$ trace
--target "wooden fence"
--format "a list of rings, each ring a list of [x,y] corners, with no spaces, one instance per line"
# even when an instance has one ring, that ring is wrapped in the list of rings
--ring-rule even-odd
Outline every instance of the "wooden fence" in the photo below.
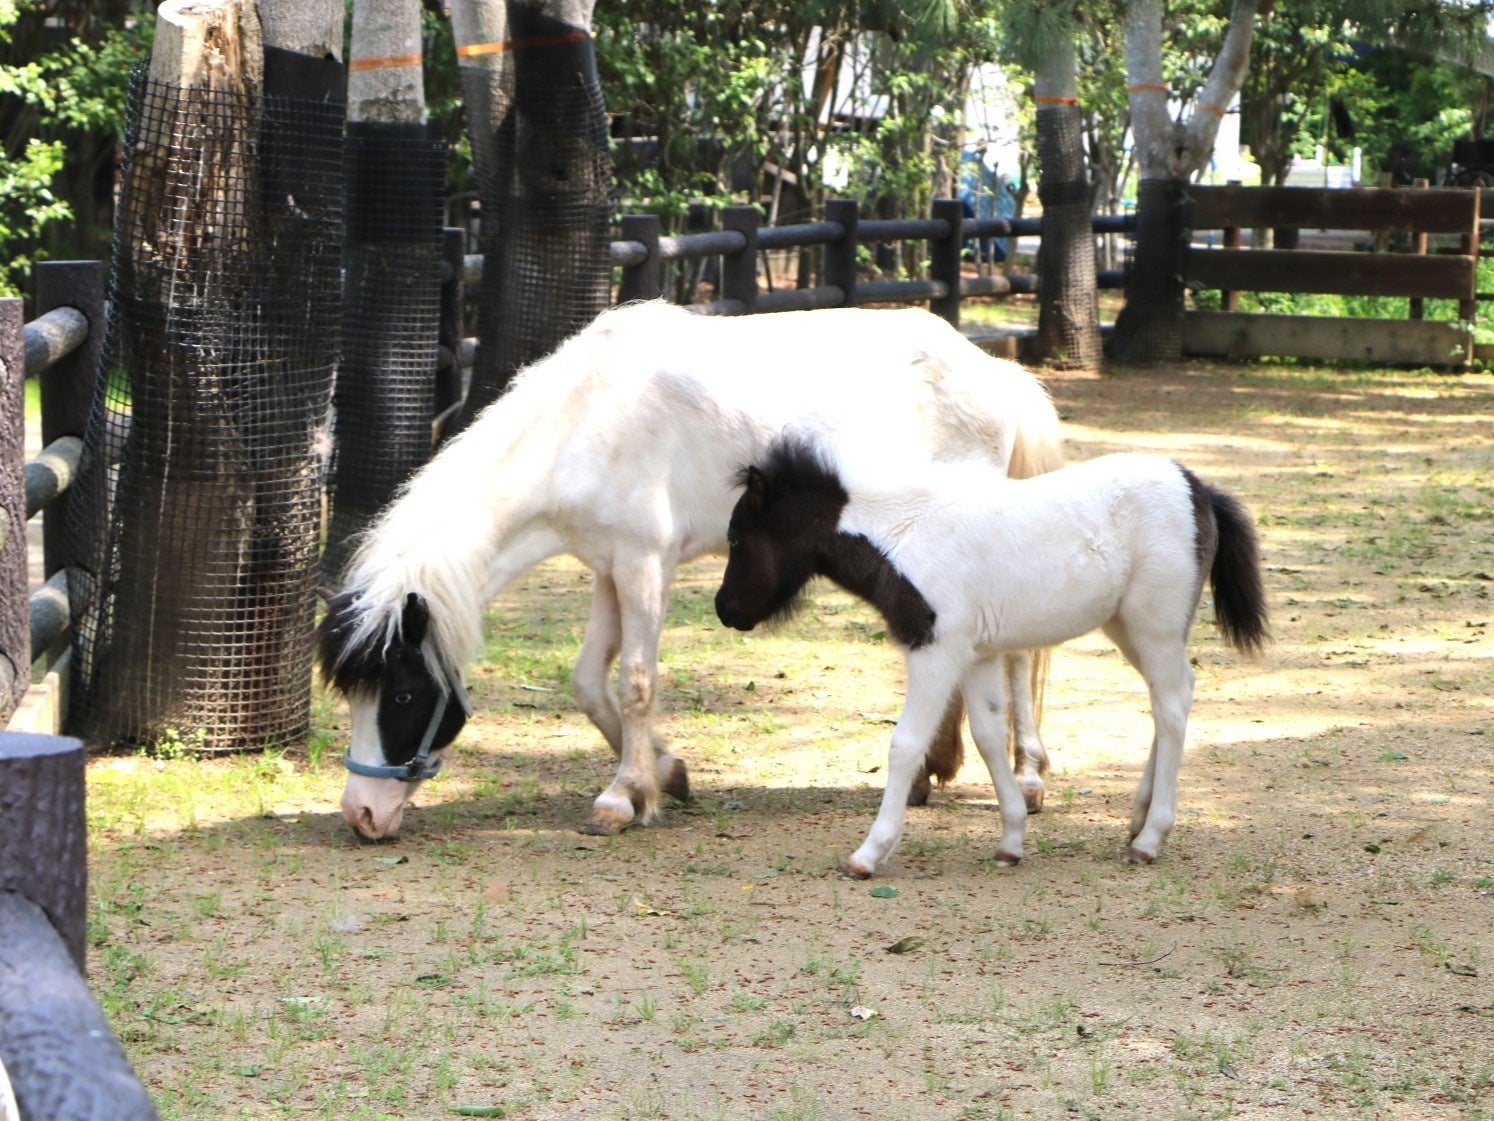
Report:
[[[37,319],[20,325],[20,300],[0,301],[6,308],[0,322],[0,365],[40,380],[42,452],[25,463],[0,463],[0,471],[22,472],[26,523],[55,503],[67,488],[77,468],[104,332],[104,274],[101,262],[56,262],[39,264],[35,271]],[[29,688],[17,709],[3,712],[9,731],[56,733],[61,729],[66,703],[69,615],[61,520],[41,516],[45,584],[24,602],[6,603],[3,610],[26,615],[21,631],[29,634],[29,648],[0,658],[0,695],[9,700],[14,674],[29,673],[37,660],[44,659],[42,680]],[[18,417],[24,414],[24,386],[22,378],[10,378],[4,387],[6,412]],[[26,534],[26,525],[0,518],[0,544],[11,533]],[[17,573],[9,583],[25,588],[27,577]]]
[[[1476,357],[1472,326],[1477,314],[1477,261],[1480,227],[1480,191],[1472,189],[1361,188],[1357,189],[1226,187],[1191,187],[1189,223],[1196,237],[1184,257],[1185,281],[1194,286],[1222,291],[1221,311],[1192,310],[1185,315],[1183,344],[1186,354],[1245,357],[1269,355],[1447,366],[1460,366]],[[1408,319],[1392,319],[1244,313],[1237,310],[1240,291],[1409,297]],[[1382,243],[1395,234],[1408,240],[1410,252],[1243,248],[1242,229],[1357,231]],[[1457,301],[1457,320],[1432,321],[1422,318],[1426,298]],[[1219,247],[1199,247],[1196,234],[1204,229],[1223,231]],[[1430,252],[1433,236],[1450,239],[1445,252]]]

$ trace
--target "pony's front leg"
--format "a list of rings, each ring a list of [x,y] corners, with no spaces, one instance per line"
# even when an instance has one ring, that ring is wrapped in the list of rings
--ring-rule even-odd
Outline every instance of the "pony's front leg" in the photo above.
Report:
[[[1011,706],[1012,751],[1015,767],[1015,777],[1028,811],[1034,813],[1041,812],[1046,792],[1044,778],[1049,768],[1049,760],[1040,737],[1037,700],[1042,688],[1039,666],[1047,663],[1048,651],[1004,653],[1002,660]]]
[[[612,784],[597,797],[582,832],[597,834],[614,834],[632,823],[647,824],[657,817],[660,781],[654,747],[652,719],[656,689],[659,634],[664,612],[664,602],[671,571],[658,553],[647,553],[621,560],[613,565],[613,582],[618,595],[620,634],[617,687],[619,700],[619,768]]]
[[[1010,683],[1013,703],[1024,694],[1026,680],[1013,683],[1009,671],[1010,662],[1005,657],[980,662],[967,673],[962,687],[973,737],[990,773],[997,796],[1002,823],[1002,836],[995,858],[999,865],[1013,866],[1022,860],[1028,811],[1028,803],[1008,760],[1007,743],[1007,688]]]
[[[611,669],[618,656],[622,640],[621,611],[615,582],[610,574],[598,573],[595,577],[591,610],[581,650],[572,673],[572,687],[577,704],[602,734],[616,757],[622,756],[622,719],[616,695],[609,684]],[[689,798],[688,774],[683,762],[670,752],[656,731],[651,731],[660,786],[666,793],[683,801]]]
[[[949,665],[949,659],[935,651],[915,651],[909,655],[906,699],[892,738],[889,754],[888,780],[878,814],[867,837],[847,863],[845,873],[858,878],[867,878],[883,863],[897,845],[904,829],[909,792],[920,773],[930,746],[938,732],[959,681],[959,673]]]

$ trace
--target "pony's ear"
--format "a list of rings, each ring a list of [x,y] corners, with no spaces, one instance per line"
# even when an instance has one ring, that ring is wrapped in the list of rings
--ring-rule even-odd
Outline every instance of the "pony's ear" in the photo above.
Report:
[[[748,504],[748,508],[754,512],[760,512],[766,503],[768,496],[769,488],[767,479],[761,471],[755,466],[749,466],[744,474],[745,491],[744,495]]]
[[[416,593],[412,592],[407,595],[401,618],[401,635],[403,642],[413,646],[418,646],[423,642],[426,635],[429,619],[429,610],[423,598]]]
[[[318,585],[315,590],[317,595],[330,606],[337,594],[335,590],[328,586],[324,585]]]

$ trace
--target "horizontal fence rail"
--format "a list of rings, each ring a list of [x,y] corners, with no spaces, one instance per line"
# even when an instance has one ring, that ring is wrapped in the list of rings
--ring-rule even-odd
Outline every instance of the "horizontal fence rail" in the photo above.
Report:
[[[82,437],[104,330],[104,272],[101,262],[47,262],[35,267],[37,318],[22,325],[19,339],[0,340],[4,354],[20,353],[24,377],[41,383],[41,451],[21,464],[7,463],[0,470],[19,473],[24,506],[15,513],[0,510],[0,550],[12,534],[24,534],[31,519],[41,518],[43,585],[29,593],[23,604],[6,604],[6,611],[25,611],[23,632],[30,641],[27,649],[6,650],[0,660],[0,697],[4,697],[6,723],[11,730],[56,732],[63,724],[67,672],[66,641],[70,624],[67,567],[59,518],[49,516],[74,480],[82,451]],[[26,571],[8,573],[9,586],[25,587],[30,581],[26,550],[11,550],[8,563],[26,565]],[[24,416],[24,386],[20,378],[6,385],[6,408]],[[29,675],[33,662],[45,656],[50,662],[41,682],[31,687]],[[15,704],[23,673],[28,691]]]

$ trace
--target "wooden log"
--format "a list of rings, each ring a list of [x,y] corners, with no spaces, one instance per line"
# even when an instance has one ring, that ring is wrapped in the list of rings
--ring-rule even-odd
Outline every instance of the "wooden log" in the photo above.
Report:
[[[1274,356],[1357,360],[1385,364],[1407,364],[1437,366],[1461,366],[1469,359],[1472,336],[1461,324],[1446,322],[1191,311],[1184,318],[1184,352],[1190,355],[1244,357]]]
[[[1438,188],[1416,190],[1371,188],[1335,189],[1308,187],[1261,188],[1225,186],[1215,187],[1189,186],[1193,229],[1246,228],[1347,229],[1421,231],[1432,233],[1466,233],[1477,228],[1477,193],[1466,189]]]
[[[86,921],[86,832],[83,745],[76,739],[0,732],[0,892],[18,892],[41,907],[67,947],[79,972],[84,968]]]
[[[1188,282],[1204,287],[1230,290],[1467,299],[1476,291],[1476,260],[1470,256],[1368,253],[1296,250],[1205,249],[1188,251],[1183,264]]]
[[[348,80],[348,118],[350,122],[417,123],[425,121],[425,98],[423,82],[419,0],[354,0]]]
[[[64,944],[48,921],[44,910],[20,895],[0,892],[0,1046],[21,1117],[49,1121],[158,1121],[157,1113]]]
[[[30,650],[27,638],[28,545],[24,527],[27,519],[24,491],[24,392],[25,370],[23,302],[18,298],[0,298],[0,508],[12,530],[0,547],[0,688],[0,718],[8,718],[20,701],[30,683]]]

